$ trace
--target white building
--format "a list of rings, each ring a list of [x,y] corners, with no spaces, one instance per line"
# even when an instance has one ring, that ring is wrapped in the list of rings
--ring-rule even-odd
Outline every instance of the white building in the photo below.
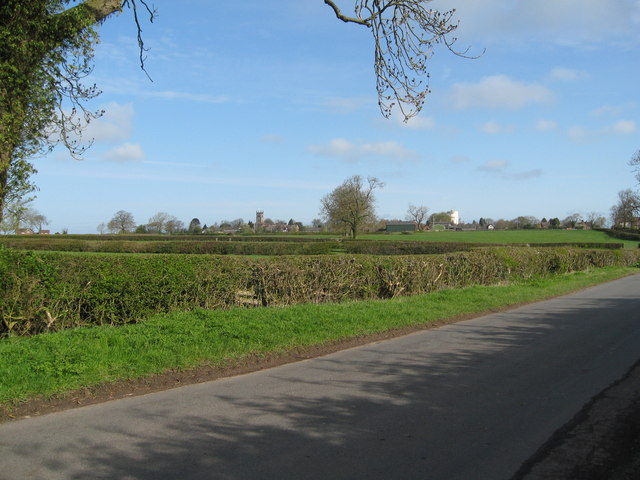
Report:
[[[451,223],[454,225],[458,225],[460,222],[459,212],[455,210],[453,210],[450,212],[451,218]]]

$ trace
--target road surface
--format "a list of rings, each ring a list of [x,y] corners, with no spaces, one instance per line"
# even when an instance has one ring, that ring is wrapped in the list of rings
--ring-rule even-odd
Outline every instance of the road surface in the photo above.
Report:
[[[0,480],[115,479],[146,480],[177,479],[377,479],[482,480],[509,479],[555,430],[570,420],[592,397],[623,375],[640,358],[640,274],[570,295],[354,349],[246,375],[67,411],[0,425]]]

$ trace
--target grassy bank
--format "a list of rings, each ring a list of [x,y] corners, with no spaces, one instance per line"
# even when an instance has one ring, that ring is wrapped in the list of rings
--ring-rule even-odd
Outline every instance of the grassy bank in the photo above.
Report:
[[[50,396],[85,387],[140,377],[174,369],[186,369],[203,365],[221,366],[250,355],[273,354],[347,338],[375,333],[401,327],[432,324],[447,319],[559,295],[636,272],[634,268],[611,267],[526,281],[500,286],[477,286],[454,290],[444,290],[422,295],[384,300],[328,304],[309,304],[267,309],[250,309],[236,308],[224,311],[201,310],[157,315],[142,323],[115,327],[80,328],[25,338],[7,338],[0,341],[0,404],[7,406],[39,395]]]

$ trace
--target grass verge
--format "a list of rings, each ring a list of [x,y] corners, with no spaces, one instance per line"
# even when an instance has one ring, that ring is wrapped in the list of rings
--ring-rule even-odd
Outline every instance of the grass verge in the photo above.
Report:
[[[222,366],[251,355],[271,355],[330,342],[412,326],[429,326],[449,319],[557,296],[637,272],[634,268],[612,267],[527,281],[508,285],[487,287],[477,286],[456,290],[443,290],[429,294],[378,301],[351,302],[340,304],[309,304],[280,308],[248,309],[237,308],[225,311],[193,311],[154,316],[142,323],[117,327],[80,328],[26,338],[8,338],[0,341],[0,405],[10,409],[21,401],[40,396],[53,396],[82,388],[147,376],[170,370],[188,369],[204,365]]]

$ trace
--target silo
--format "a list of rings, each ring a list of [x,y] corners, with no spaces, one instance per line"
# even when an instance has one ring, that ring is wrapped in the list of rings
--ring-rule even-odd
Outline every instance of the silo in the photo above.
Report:
[[[450,212],[451,216],[451,223],[454,225],[458,225],[459,223],[459,212],[455,210],[453,210]]]

